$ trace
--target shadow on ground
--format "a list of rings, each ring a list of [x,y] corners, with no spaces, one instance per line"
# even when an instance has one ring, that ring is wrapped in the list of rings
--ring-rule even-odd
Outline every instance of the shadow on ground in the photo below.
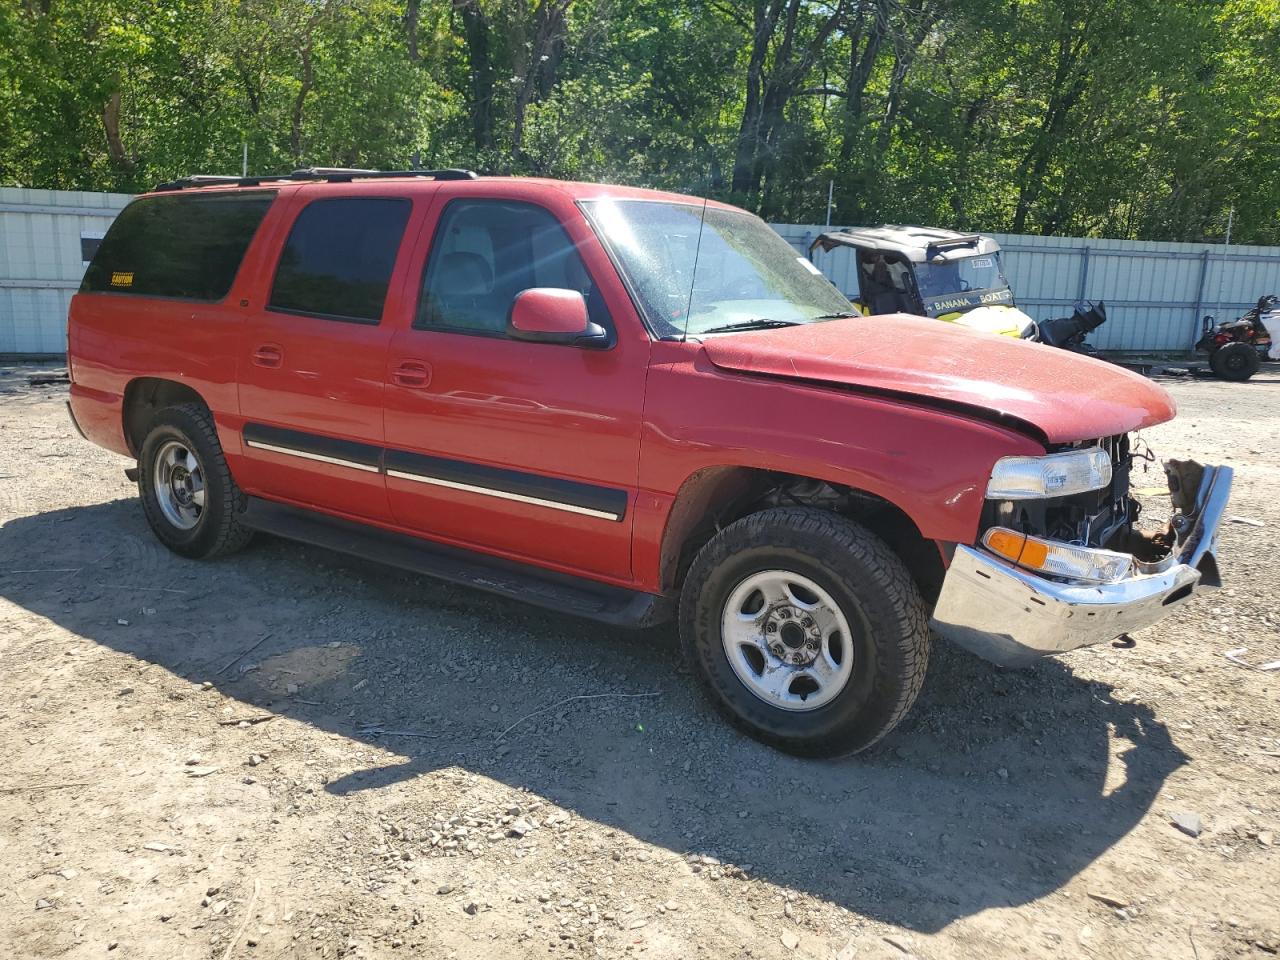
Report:
[[[136,501],[125,500],[13,519],[0,526],[0,596],[81,636],[196,681],[209,680],[237,700],[404,755],[402,763],[355,772],[328,784],[334,803],[397,783],[412,791],[414,777],[456,765],[534,793],[649,843],[752,865],[754,876],[807,891],[860,913],[924,932],[988,908],[1024,904],[1056,890],[1134,828],[1150,807],[1165,779],[1186,760],[1147,708],[1115,699],[1107,685],[1083,681],[1057,660],[1020,673],[1003,672],[946,647],[936,647],[929,681],[914,714],[883,745],[862,757],[836,762],[801,761],[775,753],[733,732],[704,704],[678,659],[670,630],[630,633],[562,617],[324,551],[264,538],[243,554],[217,563],[189,562],[165,552],[148,534]],[[543,710],[568,696],[656,692],[653,698],[582,700]],[[429,734],[419,740],[360,731],[369,725]],[[268,633],[268,639],[237,664],[230,661]],[[501,730],[540,709],[501,742]]]

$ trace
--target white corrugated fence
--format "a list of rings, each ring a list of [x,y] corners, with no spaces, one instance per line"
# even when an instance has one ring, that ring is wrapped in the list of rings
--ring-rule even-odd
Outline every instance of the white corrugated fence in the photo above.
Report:
[[[64,352],[67,309],[96,243],[119,211],[131,199],[130,195],[0,187],[0,353],[42,354]]]

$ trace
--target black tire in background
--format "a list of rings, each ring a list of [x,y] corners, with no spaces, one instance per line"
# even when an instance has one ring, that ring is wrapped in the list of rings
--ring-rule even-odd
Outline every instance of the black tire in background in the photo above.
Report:
[[[680,611],[680,632],[683,651],[710,697],[730,721],[753,737],[789,753],[814,757],[838,756],[865,750],[886,735],[906,715],[921,689],[927,666],[930,640],[925,605],[904,563],[883,541],[853,521],[825,510],[803,507],[771,509],[743,518],[724,529],[700,550],[683,584]],[[783,709],[764,700],[737,675],[723,644],[721,626],[725,606],[737,588],[762,571],[788,570],[819,586],[836,603],[849,625],[853,670],[836,699],[810,710]]]
[[[1240,342],[1225,344],[1211,356],[1211,366],[1220,378],[1235,382],[1244,382],[1251,378],[1260,368],[1260,360],[1256,348],[1251,344]]]
[[[245,546],[254,532],[238,522],[247,500],[235,483],[220,446],[211,413],[200,403],[189,403],[159,410],[149,426],[139,454],[138,488],[145,515],[155,535],[168,549],[186,557],[204,559],[230,554]],[[162,492],[156,487],[157,457],[176,443],[191,452],[202,480],[204,502],[192,527],[185,529],[174,522],[160,502]]]

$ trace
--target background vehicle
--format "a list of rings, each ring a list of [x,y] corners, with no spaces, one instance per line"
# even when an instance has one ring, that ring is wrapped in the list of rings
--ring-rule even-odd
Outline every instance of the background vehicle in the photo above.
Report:
[[[1196,345],[1197,350],[1207,354],[1211,369],[1220,378],[1240,382],[1248,380],[1257,372],[1263,359],[1280,359],[1280,343],[1273,341],[1272,330],[1280,330],[1280,297],[1269,295],[1260,298],[1255,307],[1236,320],[1219,323],[1211,316],[1204,317],[1203,335]]]
[[[859,289],[848,294],[866,316],[898,312],[931,317],[982,331],[1016,337],[1033,338],[1036,324],[1014,304],[1014,296],[1001,269],[999,244],[991,237],[916,226],[887,225],[834,231],[820,235],[811,246],[828,252],[842,246],[854,250]]]
[[[1096,355],[1096,349],[1086,341],[1087,334],[1096,329],[1106,322],[1105,302],[1082,301],[1077,303],[1071,316],[1044,321],[1037,324],[1036,341],[1091,356]]]
[[[933,631],[999,664],[1014,665],[1147,626],[1218,579],[1214,553],[1231,470],[1190,464],[1173,471],[1176,510],[1167,530],[1149,537],[1134,530],[1129,433],[1173,416],[1169,395],[1145,379],[1087,358],[904,315],[868,320],[759,218],[726,205],[631,188],[435,171],[304,170],[278,177],[187,179],[136,200],[113,221],[70,308],[68,355],[73,419],[88,439],[133,459],[142,507],[155,535],[176,554],[201,560],[237,551],[258,531],[287,536],[613,624],[641,626],[677,619],[685,654],[712,699],[731,721],[762,741],[805,756],[847,753],[874,745],[909,711],[922,685]]]

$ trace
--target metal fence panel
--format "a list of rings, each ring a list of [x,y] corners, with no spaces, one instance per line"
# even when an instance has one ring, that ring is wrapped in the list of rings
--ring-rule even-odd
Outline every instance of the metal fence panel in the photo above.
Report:
[[[65,351],[65,328],[68,305],[86,267],[83,243],[101,237],[120,209],[131,199],[129,195],[0,187],[0,353],[60,353]]]
[[[1140,352],[1183,352],[1192,350],[1200,332],[1203,314],[1234,318],[1254,306],[1260,295],[1280,292],[1280,248],[994,234],[1004,251],[1004,268],[1019,305],[1037,321],[1069,314],[1077,299],[1105,300],[1109,322],[1089,337],[1100,350]],[[830,253],[815,250],[812,260],[845,293],[856,291],[853,251],[838,248]],[[803,254],[815,237],[829,228],[813,225],[774,224],[774,228]]]

